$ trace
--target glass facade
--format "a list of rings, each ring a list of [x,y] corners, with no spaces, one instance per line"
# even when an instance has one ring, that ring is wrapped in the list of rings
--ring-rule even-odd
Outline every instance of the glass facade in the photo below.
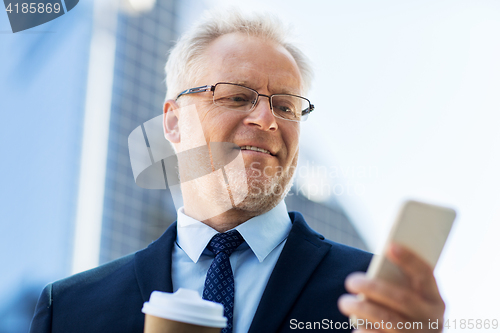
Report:
[[[140,249],[146,246],[160,235],[175,219],[175,209],[168,190],[149,190],[140,188],[135,184],[131,167],[128,146],[128,135],[138,126],[162,113],[162,107],[165,96],[164,69],[169,49],[177,37],[175,31],[176,11],[176,0],[159,0],[151,11],[139,16],[134,16],[121,12],[118,17],[116,41],[116,52],[109,138],[101,243],[100,262],[104,263]]]

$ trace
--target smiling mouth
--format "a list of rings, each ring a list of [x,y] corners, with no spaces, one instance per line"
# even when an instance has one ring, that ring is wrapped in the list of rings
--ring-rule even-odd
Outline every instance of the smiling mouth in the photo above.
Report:
[[[239,148],[242,150],[250,150],[267,154],[273,156],[268,150],[262,148],[251,146],[243,146]]]

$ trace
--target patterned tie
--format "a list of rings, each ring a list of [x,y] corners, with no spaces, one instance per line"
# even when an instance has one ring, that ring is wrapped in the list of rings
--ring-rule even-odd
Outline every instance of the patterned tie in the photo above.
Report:
[[[224,306],[224,314],[228,319],[226,328],[222,329],[221,333],[232,333],[233,323],[234,293],[234,280],[229,258],[232,253],[244,240],[237,230],[232,230],[226,233],[218,233],[213,237],[207,246],[207,249],[214,253],[215,257],[211,265],[208,270],[205,282],[203,294],[203,299],[220,303]]]

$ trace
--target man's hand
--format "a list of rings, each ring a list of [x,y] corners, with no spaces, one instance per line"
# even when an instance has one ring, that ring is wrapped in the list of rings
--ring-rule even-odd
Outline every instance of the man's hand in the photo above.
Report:
[[[445,304],[440,295],[431,267],[414,253],[402,246],[393,243],[387,253],[388,259],[398,266],[409,277],[410,285],[406,288],[377,279],[368,279],[364,273],[352,273],[346,280],[345,284],[348,291],[354,294],[363,294],[364,298],[353,295],[344,295],[340,298],[338,303],[340,311],[348,316],[353,315],[360,319],[373,323],[373,329],[361,328],[357,332],[430,332],[437,333],[442,331]],[[434,323],[438,320],[439,326],[437,330],[435,326],[429,327],[430,323]]]

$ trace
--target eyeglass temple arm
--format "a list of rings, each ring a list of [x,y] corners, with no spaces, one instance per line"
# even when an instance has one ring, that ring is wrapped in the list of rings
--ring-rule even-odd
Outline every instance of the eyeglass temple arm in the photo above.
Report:
[[[310,113],[314,110],[315,106],[312,104],[309,105],[311,106],[306,109],[302,111],[302,116],[303,116]]]
[[[179,94],[176,99],[177,99],[182,95],[190,94],[208,91],[213,91],[215,87],[215,86],[210,85],[206,85],[204,86],[196,87],[185,90],[180,93]]]

